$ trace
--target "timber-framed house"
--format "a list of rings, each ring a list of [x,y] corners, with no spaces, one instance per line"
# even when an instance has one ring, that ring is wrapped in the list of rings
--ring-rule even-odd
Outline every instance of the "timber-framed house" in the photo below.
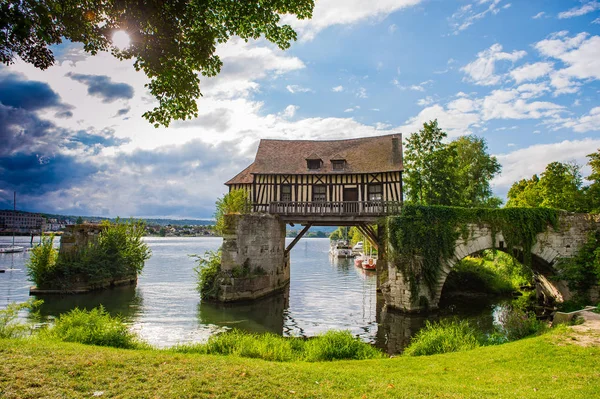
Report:
[[[398,212],[403,199],[402,174],[403,170],[401,133],[388,135],[353,139],[320,141],[314,140],[278,140],[264,139],[260,142],[254,162],[226,183],[230,190],[243,189],[247,191],[255,212],[266,212],[280,215],[289,222],[318,221],[340,224],[350,216],[350,221],[374,221],[376,217]]]

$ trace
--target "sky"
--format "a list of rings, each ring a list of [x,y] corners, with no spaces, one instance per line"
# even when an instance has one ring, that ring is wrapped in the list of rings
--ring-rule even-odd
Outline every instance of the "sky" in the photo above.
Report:
[[[541,173],[549,162],[578,162],[585,177],[589,172],[586,155],[600,149],[600,0],[317,0],[312,20],[299,21],[287,15],[281,19],[295,28],[299,39],[285,52],[263,39],[247,42],[234,38],[216,49],[224,64],[221,73],[215,78],[200,78],[199,118],[171,123],[169,128],[155,128],[140,115],[154,107],[154,100],[144,87],[147,77],[134,70],[132,61],[118,61],[106,52],[91,57],[73,42],[52,47],[58,62],[44,72],[20,60],[9,66],[0,66],[0,209],[12,207],[13,190],[18,194],[17,208],[25,211],[97,216],[211,218],[215,200],[226,192],[224,183],[252,162],[261,138],[298,139],[340,139],[401,133],[405,139],[435,117],[451,139],[467,134],[483,137],[502,166],[502,173],[491,182],[495,194],[503,198],[514,181]]]

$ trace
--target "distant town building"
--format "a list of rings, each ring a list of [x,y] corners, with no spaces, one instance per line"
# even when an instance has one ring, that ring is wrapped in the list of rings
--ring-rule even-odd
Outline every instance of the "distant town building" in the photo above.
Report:
[[[38,232],[42,230],[46,230],[45,219],[41,214],[37,214],[24,212],[16,212],[8,210],[0,211],[0,232],[6,232],[25,233]]]

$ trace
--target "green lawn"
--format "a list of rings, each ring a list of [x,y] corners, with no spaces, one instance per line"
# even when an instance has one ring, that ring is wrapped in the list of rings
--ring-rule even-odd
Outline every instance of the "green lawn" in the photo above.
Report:
[[[311,363],[298,362],[282,363],[225,356],[179,354],[156,350],[125,350],[37,340],[0,340],[0,398],[88,398],[102,390],[101,398],[169,398],[208,397],[231,398],[464,398],[596,398],[600,396],[600,347],[580,347],[571,343],[575,334],[562,330],[541,336],[494,347],[485,347],[467,352],[421,357],[398,357],[392,359]]]

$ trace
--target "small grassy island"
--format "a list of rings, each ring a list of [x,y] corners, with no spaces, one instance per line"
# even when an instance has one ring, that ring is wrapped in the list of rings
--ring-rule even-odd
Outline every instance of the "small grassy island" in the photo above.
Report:
[[[144,262],[150,257],[151,251],[142,239],[145,229],[142,223],[133,221],[125,222],[118,220],[114,223],[104,222],[98,225],[76,225],[62,237],[60,251],[54,249],[52,236],[44,238],[41,244],[33,249],[27,267],[28,275],[35,285],[30,292],[36,294],[53,293],[79,293],[118,285],[135,283],[144,266]]]

